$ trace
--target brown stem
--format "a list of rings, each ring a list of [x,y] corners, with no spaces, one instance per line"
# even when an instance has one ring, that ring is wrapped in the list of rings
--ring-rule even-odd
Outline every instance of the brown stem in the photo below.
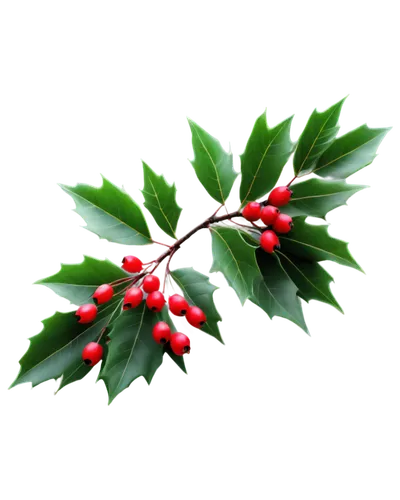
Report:
[[[170,272],[170,263],[173,256],[176,250],[172,252],[171,253],[168,259],[165,271],[163,288],[163,292],[164,294],[165,290],[167,278]]]
[[[134,278],[132,277],[126,277],[114,281],[108,284],[111,286],[115,286],[124,283]]]

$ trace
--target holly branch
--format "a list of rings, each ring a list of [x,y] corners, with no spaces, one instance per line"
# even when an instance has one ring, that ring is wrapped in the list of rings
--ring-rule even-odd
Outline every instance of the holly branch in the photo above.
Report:
[[[344,99],[322,112],[314,110],[297,142],[291,142],[290,131],[292,117],[273,127],[268,126],[265,112],[257,119],[241,158],[240,208],[229,213],[226,204],[238,173],[233,169],[233,154],[224,150],[219,141],[189,119],[194,155],[192,166],[198,179],[207,192],[220,206],[215,212],[180,238],[175,235],[182,208],[176,203],[176,188],[143,162],[144,185],[143,189],[144,205],[160,228],[176,242],[170,245],[152,239],[141,207],[124,191],[105,179],[99,188],[81,184],[60,187],[74,199],[76,212],[86,221],[86,229],[111,242],[128,245],[158,244],[167,247],[154,261],[144,263],[134,255],[124,256],[121,268],[110,262],[87,257],[79,264],[62,265],[59,273],[38,281],[78,307],[70,313],[57,313],[44,321],[41,333],[31,338],[29,349],[20,361],[20,371],[12,386],[29,381],[34,386],[52,378],[60,380],[60,389],[86,376],[94,366],[101,363],[99,377],[106,385],[110,402],[141,375],[150,383],[166,354],[186,373],[184,357],[191,349],[189,336],[176,330],[171,316],[183,316],[193,331],[203,332],[222,342],[219,326],[221,319],[213,299],[215,288],[207,276],[191,268],[171,269],[171,261],[185,242],[203,228],[211,231],[213,262],[210,272],[222,272],[243,305],[248,299],[266,312],[269,317],[279,316],[288,319],[308,333],[301,303],[316,300],[330,305],[343,312],[329,287],[333,279],[319,262],[327,260],[356,269],[362,270],[348,250],[347,243],[330,236],[326,225],[312,225],[307,222],[308,217],[324,219],[329,212],[342,205],[365,186],[347,184],[346,179],[372,162],[388,128],[372,129],[364,125],[339,137],[338,122]],[[275,186],[291,157],[295,176],[286,186]],[[181,292],[165,297],[167,280],[172,280]],[[163,284],[156,274],[164,261]],[[227,213],[217,215],[223,207]]]

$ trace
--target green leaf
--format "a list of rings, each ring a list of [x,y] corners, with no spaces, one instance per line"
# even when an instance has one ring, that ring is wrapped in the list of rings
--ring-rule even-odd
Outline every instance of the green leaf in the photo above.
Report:
[[[337,125],[341,109],[345,99],[343,99],[325,111],[320,113],[314,110],[308,121],[306,126],[298,141],[294,157],[294,171],[297,176],[304,175],[314,170],[319,159],[324,152],[331,144],[335,138],[339,129]]]
[[[106,260],[99,260],[85,255],[83,262],[76,264],[62,264],[59,272],[49,277],[43,279],[36,282],[36,284],[41,284],[46,286],[62,297],[65,298],[75,305],[81,305],[87,303],[91,300],[94,292],[101,284],[109,283],[129,276],[121,268]]]
[[[280,176],[282,170],[293,150],[293,144],[290,138],[290,128],[293,116],[272,128],[267,127],[266,113],[263,113],[256,121],[252,132],[247,144],[244,152],[241,156],[241,165],[242,179],[240,189],[240,198],[243,206],[249,201],[253,201],[261,197],[271,190],[275,185]]]
[[[279,316],[287,319],[301,327],[304,331],[308,333],[303,314],[300,301],[297,295],[297,288],[286,273],[281,264],[279,258],[275,255],[268,254],[259,248],[256,252],[257,260],[260,272],[260,276],[254,283],[253,296],[251,300],[266,312],[271,319],[275,316]]]
[[[56,394],[62,389],[68,385],[72,383],[80,380],[84,378],[94,367],[87,366],[81,359],[76,364],[72,366],[64,372],[61,378],[59,387],[56,392]],[[104,367],[108,352],[108,345],[104,341],[104,335],[100,342],[103,348],[103,358],[101,362],[101,367]]]
[[[152,328],[159,319],[158,315],[151,312],[143,301],[139,307],[126,311],[114,322],[109,335],[110,339],[109,350],[105,366],[101,377],[107,388],[109,396],[109,403],[138,377],[143,376],[149,385],[162,360],[163,356],[163,347],[155,342],[152,337]]]
[[[281,263],[286,272],[299,290],[298,295],[308,302],[313,299],[332,305],[338,310],[343,313],[343,311],[330,290],[330,283],[334,281],[330,274],[318,263],[304,260],[289,254],[284,254],[278,251]]]
[[[175,232],[180,214],[182,210],[177,204],[176,199],[176,189],[175,184],[169,185],[163,176],[158,176],[147,164],[143,162],[144,180],[144,187],[142,191],[145,199],[144,205],[150,212],[161,229],[171,237],[176,238]]]
[[[188,120],[192,135],[192,143],[195,157],[193,161],[191,162],[198,178],[211,197],[220,203],[224,204],[229,195],[235,180],[238,174],[233,170],[233,158],[231,153],[226,153],[222,147],[219,141],[210,135],[193,121]]]
[[[292,216],[301,216],[303,215],[324,218],[328,212],[340,206],[345,205],[347,201],[352,195],[366,187],[359,185],[350,185],[343,181],[312,179],[308,180],[291,186],[293,193],[290,203],[281,209],[283,212]]]
[[[254,280],[259,276],[259,272],[255,256],[255,248],[247,243],[237,229],[225,227],[215,227],[211,229],[212,240],[213,264],[210,272],[222,272],[230,285],[235,291],[243,305],[247,298],[252,295],[253,285]]]
[[[180,371],[185,375],[189,374],[188,373],[188,366],[186,356],[178,356],[172,352],[171,345],[170,347],[169,341],[164,347],[164,353],[167,358],[171,360],[178,369]]]
[[[321,177],[330,177],[338,179],[343,179],[348,177],[371,163],[375,158],[378,147],[390,129],[391,128],[379,128],[373,129],[364,125],[336,139],[332,144],[319,159],[314,172]]]
[[[222,320],[215,306],[213,299],[213,292],[219,288],[210,283],[208,276],[203,275],[192,268],[181,268],[171,272],[172,277],[182,291],[186,299],[191,305],[195,305],[201,308],[206,315],[207,321],[201,330],[209,334],[218,340],[223,343],[219,330],[218,323]]]
[[[310,225],[305,222],[305,217],[296,217],[294,220],[294,227],[290,233],[279,236],[282,253],[290,253],[300,258],[312,261],[319,261],[330,260],[343,265],[362,271],[361,267],[357,263],[351,255],[348,249],[348,244],[332,237],[328,234],[328,225]]]
[[[126,192],[118,188],[103,177],[103,185],[99,188],[82,184],[72,187],[61,185],[59,186],[74,199],[76,206],[75,211],[84,219],[87,224],[86,229],[111,242],[129,245],[145,245],[152,242],[148,228],[144,217],[139,207]]]
[[[47,380],[60,378],[64,373],[71,373],[81,362],[82,351],[86,344],[97,340],[101,332],[108,324],[111,316],[120,302],[120,299],[114,299],[111,303],[99,308],[99,312],[95,323],[87,325],[78,323],[74,311],[67,313],[56,313],[51,317],[43,321],[44,326],[41,333],[29,339],[30,345],[27,351],[20,361],[21,369],[11,388],[21,383],[32,382],[33,387]]]
[[[185,364],[184,360],[184,356],[179,356],[173,353],[169,342],[163,346],[163,354],[167,353],[170,357],[184,373],[187,373]],[[157,318],[158,321],[164,321],[168,323],[173,333],[178,332],[171,318],[167,307],[164,307],[160,313],[158,313]]]
[[[241,231],[235,228],[215,226],[210,226],[211,239],[212,245],[213,267],[210,271],[219,272],[224,275],[229,285],[240,292],[241,303],[248,299],[270,317],[283,318],[297,325],[306,335],[309,329],[304,317],[304,309],[301,301],[297,295],[297,288],[283,269],[277,257],[268,255],[261,249],[247,243],[243,238]]]
[[[88,366],[83,362],[82,358],[79,358],[64,371],[61,376],[57,386],[57,393],[60,393],[63,389],[79,382],[88,376],[90,372],[92,372],[94,368],[92,366]],[[103,348],[103,358],[100,367],[104,365],[106,361],[108,352],[108,346],[105,342],[109,332],[108,326],[106,330],[102,335],[100,342],[99,342]],[[116,302],[113,313],[109,316],[107,321],[111,322],[116,320],[116,319],[122,312],[122,303],[123,299],[119,298],[119,302]]]

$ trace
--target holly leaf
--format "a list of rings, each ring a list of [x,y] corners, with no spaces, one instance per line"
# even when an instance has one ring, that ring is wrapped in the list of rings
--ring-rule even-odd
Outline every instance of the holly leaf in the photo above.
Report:
[[[212,242],[213,264],[210,272],[222,272],[229,284],[236,292],[242,304],[252,295],[253,285],[254,280],[260,275],[255,257],[255,248],[247,243],[237,229],[225,227],[211,227]]]
[[[292,185],[291,187],[293,194],[289,204],[282,208],[283,212],[293,217],[303,215],[316,217],[325,219],[327,213],[340,206],[345,205],[347,201],[352,195],[366,187],[361,185],[350,185],[343,181],[312,179]]]
[[[169,185],[163,176],[158,176],[147,164],[143,162],[144,180],[144,187],[142,191],[145,199],[144,205],[152,215],[160,228],[171,237],[176,238],[175,232],[180,214],[182,210],[177,204],[176,199],[176,189],[175,184]]]
[[[85,255],[83,262],[76,264],[62,264],[59,272],[51,276],[38,281],[34,284],[39,284],[44,285],[51,289],[60,296],[68,300],[75,305],[81,305],[90,302],[93,294],[100,284],[110,283],[129,276],[121,268],[106,260],[99,260]]]
[[[348,177],[371,163],[375,158],[378,147],[390,129],[391,128],[369,128],[366,124],[336,139],[319,159],[314,172],[321,177],[331,177],[337,179],[344,179]]]
[[[309,119],[305,128],[298,141],[294,157],[294,171],[296,176],[305,175],[314,170],[319,159],[324,152],[332,143],[336,136],[339,129],[337,125],[341,109],[345,99],[343,99],[325,111],[320,113],[315,109]]]
[[[93,367],[87,365],[81,360],[72,366],[64,372],[60,380],[60,384],[56,392],[56,394],[62,389],[68,385],[72,383],[83,379],[93,368]],[[104,337],[100,342],[103,348],[103,357],[101,363],[101,368],[104,366],[107,357],[108,351],[108,345],[104,341]],[[100,368],[100,374],[101,370]]]
[[[224,204],[229,195],[235,180],[238,174],[233,170],[233,158],[231,153],[226,153],[218,140],[210,135],[203,129],[191,120],[188,120],[192,135],[192,143],[195,157],[192,164],[199,180],[210,195],[219,203]]]
[[[70,364],[67,369],[63,372],[57,386],[57,395],[64,389],[79,382],[88,376],[94,369],[92,366],[86,366],[81,357],[75,360],[75,362]],[[100,367],[104,365],[106,361],[108,352],[108,344],[105,343],[110,330],[111,328],[107,327],[101,338],[100,343],[103,348],[103,358],[101,361]],[[117,302],[112,313],[108,318],[107,322],[110,324],[122,313],[122,303],[123,299],[119,298],[119,302]]]
[[[169,342],[163,346],[163,354],[167,353],[170,357],[184,373],[187,373],[185,364],[184,360],[184,356],[179,356],[173,353]],[[167,307],[164,307],[160,313],[157,313],[157,321],[164,321],[168,323],[171,329],[172,333],[178,332],[171,318]]]
[[[182,291],[185,298],[191,305],[195,305],[203,310],[207,317],[207,321],[201,330],[209,334],[218,340],[223,343],[219,330],[218,323],[222,320],[215,306],[213,299],[213,292],[219,288],[210,283],[208,276],[206,276],[192,268],[182,268],[170,272],[171,276]]]
[[[93,341],[97,341],[102,331],[108,324],[120,300],[114,298],[112,302],[99,308],[99,312],[95,323],[89,324],[78,324],[74,311],[66,313],[56,313],[51,317],[43,321],[43,329],[41,333],[29,339],[30,345],[27,351],[20,361],[21,368],[17,377],[11,386],[12,387],[22,383],[31,382],[33,387],[47,380],[60,378],[64,373],[71,373],[82,361],[82,351],[86,344]]]
[[[168,354],[170,357],[182,371],[186,374],[187,374],[187,372],[184,360],[184,356],[179,356],[174,353],[173,352],[171,348],[170,344],[168,341],[163,347],[163,354]],[[173,331],[175,332],[178,330],[174,329]]]
[[[103,177],[103,185],[99,188],[83,184],[73,187],[62,185],[59,186],[72,197],[76,205],[75,211],[84,219],[87,225],[86,229],[111,242],[129,245],[144,245],[152,243],[149,231],[144,217],[139,207],[126,192],[118,188]]]
[[[244,152],[241,156],[241,165],[242,179],[240,189],[240,198],[243,205],[250,201],[255,200],[263,196],[273,188],[279,178],[283,168],[287,161],[293,151],[293,144],[290,138],[290,128],[293,116],[287,119],[273,128],[268,128],[265,111],[256,121],[252,132],[248,141]]]
[[[300,259],[293,255],[283,253],[278,251],[280,261],[284,269],[298,289],[298,295],[308,302],[313,299],[332,305],[339,311],[343,313],[343,311],[330,290],[330,283],[334,281],[332,277],[319,263]]]
[[[257,261],[260,275],[254,282],[252,301],[266,312],[271,319],[275,316],[279,316],[287,319],[291,321],[308,333],[308,329],[305,323],[300,301],[297,295],[298,289],[286,273],[277,256],[268,254],[259,248],[256,252]]]
[[[108,356],[101,377],[107,388],[109,396],[109,403],[138,377],[143,376],[149,385],[153,377],[162,362],[163,354],[163,347],[155,342],[152,337],[152,328],[159,319],[158,315],[151,312],[143,301],[139,307],[124,312],[113,324],[109,335],[110,339]]]
[[[319,261],[330,260],[343,265],[362,271],[361,267],[357,263],[350,254],[347,243],[332,237],[328,234],[328,225],[310,225],[305,222],[305,217],[296,217],[294,220],[294,226],[290,233],[279,236],[282,253],[290,253],[300,258],[311,261]]]

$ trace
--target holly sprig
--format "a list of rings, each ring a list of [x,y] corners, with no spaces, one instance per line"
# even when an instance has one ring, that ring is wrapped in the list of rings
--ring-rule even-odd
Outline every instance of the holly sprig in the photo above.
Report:
[[[143,189],[144,205],[161,229],[176,241],[171,245],[155,241],[151,236],[142,210],[130,195],[104,178],[100,188],[79,184],[75,187],[61,186],[75,201],[75,211],[86,221],[86,229],[111,242],[128,245],[160,244],[166,247],[157,259],[144,264],[135,256],[124,256],[122,268],[108,261],[85,256],[82,264],[62,265],[59,272],[38,282],[78,306],[78,310],[67,313],[58,312],[43,321],[43,331],[30,339],[30,347],[20,361],[20,371],[12,386],[29,381],[33,387],[49,379],[60,379],[59,389],[84,377],[94,365],[101,362],[99,377],[106,384],[110,402],[141,375],[149,384],[167,354],[186,373],[183,355],[191,350],[188,335],[177,332],[170,315],[186,315],[189,324],[222,342],[219,326],[221,319],[212,297],[216,288],[206,276],[192,268],[171,269],[172,260],[190,237],[204,229],[209,230],[212,237],[213,264],[210,272],[222,272],[242,303],[249,299],[266,312],[270,318],[280,316],[293,322],[308,333],[302,310],[302,301],[318,300],[343,311],[329,288],[333,279],[319,263],[326,260],[361,270],[349,251],[346,243],[330,236],[326,225],[308,225],[307,217],[325,218],[330,211],[345,204],[350,197],[366,186],[348,184],[345,179],[373,162],[379,145],[390,128],[369,128],[366,124],[337,138],[339,119],[344,99],[325,111],[312,113],[298,141],[292,142],[290,135],[292,117],[271,128],[264,112],[256,121],[241,159],[240,207],[230,213],[225,207],[238,173],[233,169],[233,154],[223,149],[219,141],[189,119],[195,158],[191,163],[200,182],[211,197],[219,203],[215,212],[184,235],[177,238],[177,227],[182,208],[176,203],[176,188],[143,162],[144,185]],[[275,186],[292,155],[294,176],[285,186]],[[165,306],[165,287],[169,279],[182,291],[169,297]],[[162,264],[166,265],[160,276],[156,276]],[[304,181],[298,179],[311,173],[311,178]]]

